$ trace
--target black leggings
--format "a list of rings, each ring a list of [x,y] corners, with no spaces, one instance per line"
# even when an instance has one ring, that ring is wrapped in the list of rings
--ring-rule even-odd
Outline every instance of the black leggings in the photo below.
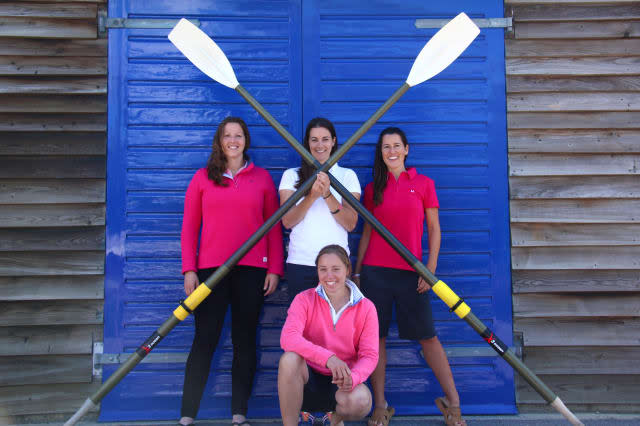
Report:
[[[195,310],[195,335],[186,365],[182,401],[181,416],[195,418],[197,414],[210,370],[212,358],[218,343],[229,303],[231,303],[233,358],[232,367],[232,397],[231,406],[232,414],[246,415],[256,370],[256,331],[264,296],[263,287],[267,269],[247,266],[235,266],[222,280],[211,293]],[[214,272],[216,268],[198,270],[199,281],[203,282]]]

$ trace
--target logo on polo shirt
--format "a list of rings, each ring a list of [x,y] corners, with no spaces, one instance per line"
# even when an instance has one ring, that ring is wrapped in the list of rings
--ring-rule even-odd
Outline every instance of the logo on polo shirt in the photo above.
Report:
[[[264,257],[263,258],[263,262],[266,263],[268,259],[266,256]]]
[[[410,190],[411,193],[415,193],[415,190],[414,189],[410,189]]]

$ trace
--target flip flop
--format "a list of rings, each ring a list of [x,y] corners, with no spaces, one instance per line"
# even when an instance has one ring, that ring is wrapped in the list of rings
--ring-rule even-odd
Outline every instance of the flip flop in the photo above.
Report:
[[[439,397],[434,400],[436,405],[443,415],[446,426],[467,426],[466,422],[461,416],[461,412],[460,407],[453,407],[449,406],[448,401],[443,397]]]
[[[395,413],[395,409],[387,404],[387,408],[380,407],[376,407],[373,412],[368,421],[368,426],[375,426],[379,425],[386,426],[388,425],[392,417]]]

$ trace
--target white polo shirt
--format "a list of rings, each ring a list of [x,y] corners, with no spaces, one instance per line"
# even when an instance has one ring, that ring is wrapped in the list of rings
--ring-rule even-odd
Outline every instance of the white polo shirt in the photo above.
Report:
[[[289,241],[287,263],[311,266],[315,266],[315,259],[320,250],[327,245],[336,244],[341,245],[349,254],[348,239],[348,232],[336,221],[324,199],[318,198],[311,206],[302,220],[292,228]],[[353,170],[340,167],[337,163],[328,171],[351,193],[361,194],[361,188],[357,176]],[[285,170],[279,186],[279,190],[296,190],[295,185],[298,179],[298,167]],[[341,203],[343,198],[331,187],[331,193]],[[298,203],[302,202],[302,198]]]

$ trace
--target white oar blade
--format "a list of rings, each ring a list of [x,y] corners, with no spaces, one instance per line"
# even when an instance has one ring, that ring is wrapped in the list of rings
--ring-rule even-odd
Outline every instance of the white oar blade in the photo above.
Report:
[[[215,42],[196,26],[183,17],[168,35],[170,40],[193,64],[208,76],[220,83],[230,88],[234,89],[239,85],[232,67],[223,51],[219,48]]]
[[[409,86],[415,86],[431,78],[441,72],[463,53],[463,52],[479,34],[480,30],[465,13],[460,13],[436,33],[425,45],[418,56],[413,65],[406,81]]]

